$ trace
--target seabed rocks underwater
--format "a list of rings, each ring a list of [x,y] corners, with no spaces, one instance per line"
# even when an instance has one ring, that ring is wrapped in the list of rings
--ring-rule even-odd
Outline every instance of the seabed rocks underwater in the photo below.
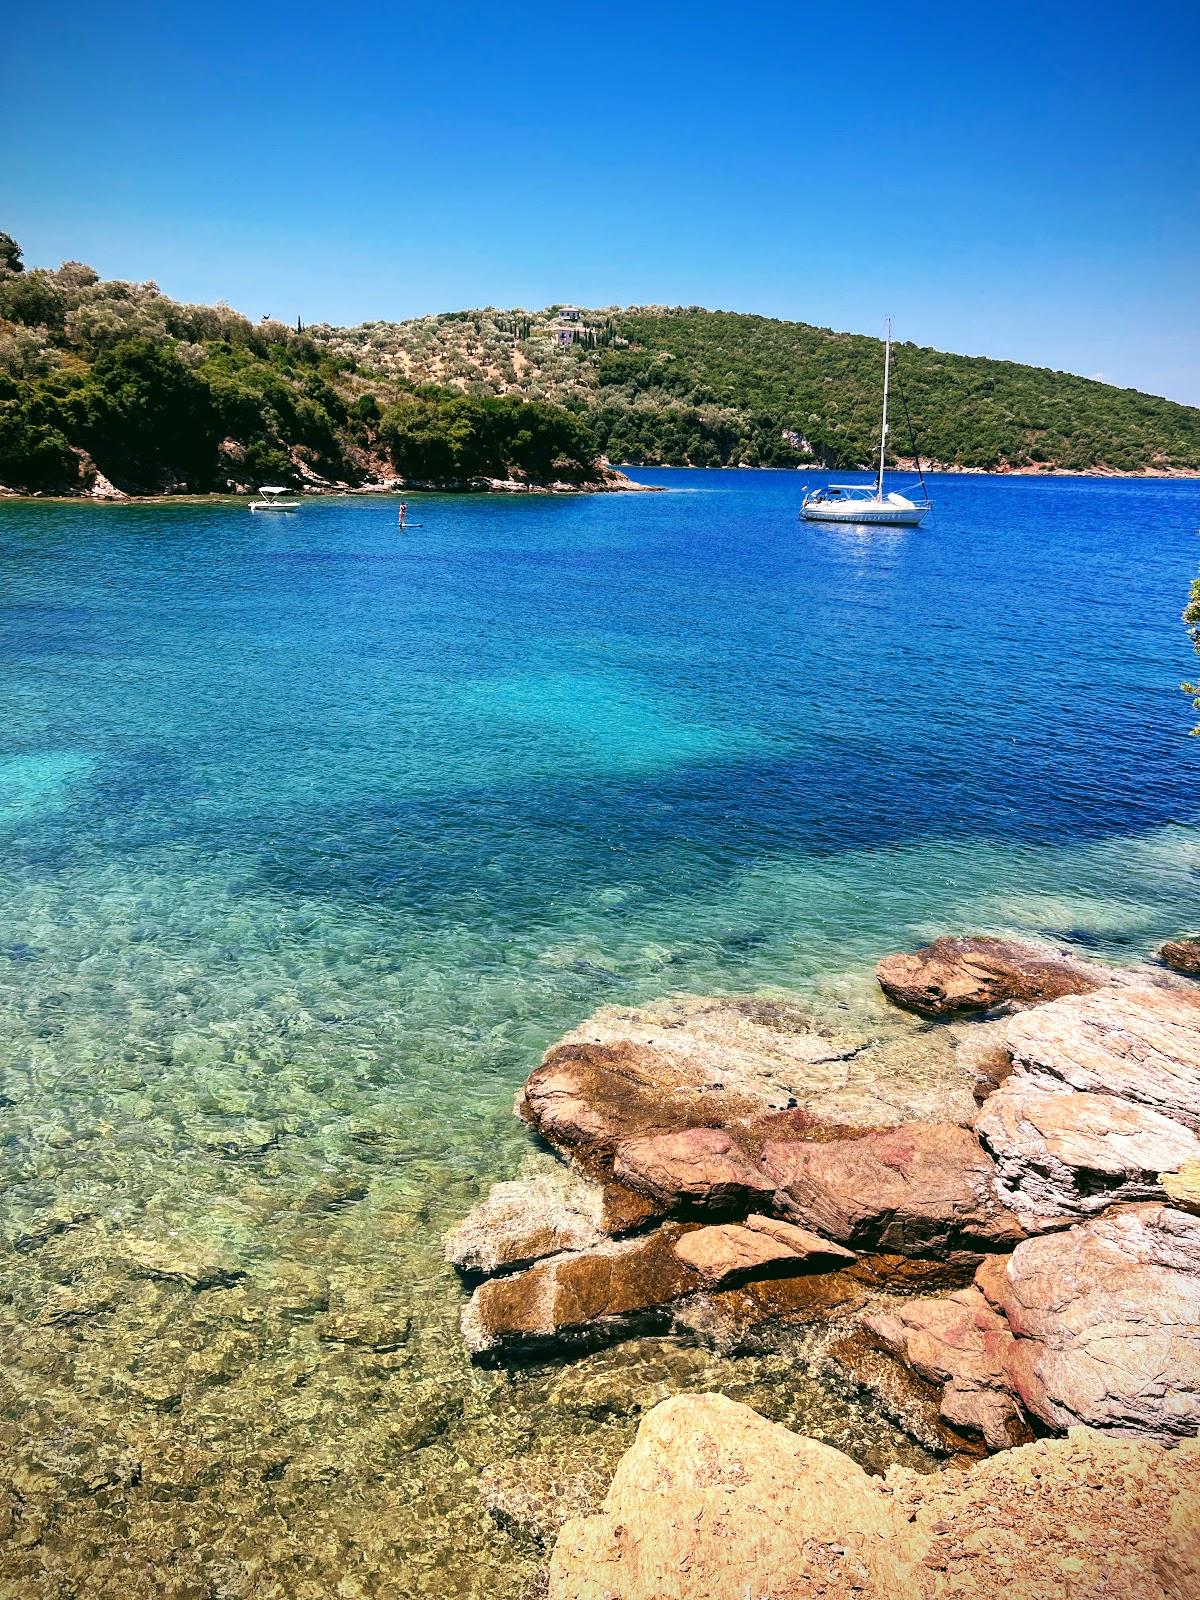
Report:
[[[540,1590],[554,1533],[564,1518],[597,1505],[645,1410],[669,1394],[719,1390],[880,1470],[893,1461],[928,1471],[936,1460],[827,1369],[827,1329],[778,1326],[730,1355],[687,1333],[658,1335],[566,1362],[554,1358],[497,1370],[473,1365],[457,1332],[463,1291],[442,1255],[441,1236],[503,1172],[551,1170],[492,1087],[466,1084],[494,1170],[480,1173],[435,1146],[419,1083],[407,1103],[374,1065],[398,979],[380,979],[374,1015],[329,1019],[283,971],[243,974],[232,992],[194,975],[183,928],[152,1017],[105,960],[91,976],[84,958],[70,996],[17,988],[19,1044],[3,1079],[3,1226],[0,1253],[0,1591],[22,1595],[324,1600],[330,1595],[518,1598]],[[883,1017],[857,1037],[909,1046],[919,1031],[908,1019]],[[256,998],[262,1008],[250,1040],[228,1010]]]

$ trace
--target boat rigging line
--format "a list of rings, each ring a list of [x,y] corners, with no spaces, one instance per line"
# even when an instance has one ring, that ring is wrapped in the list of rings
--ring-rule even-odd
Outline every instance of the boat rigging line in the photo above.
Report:
[[[896,384],[899,391],[914,459],[924,498],[929,501],[930,496],[924,479],[919,452],[911,419],[905,390],[896,351],[893,349],[892,359],[896,369]]]

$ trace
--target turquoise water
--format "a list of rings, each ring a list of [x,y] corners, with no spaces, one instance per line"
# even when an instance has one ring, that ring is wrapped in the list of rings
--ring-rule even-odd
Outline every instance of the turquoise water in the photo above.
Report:
[[[545,1414],[513,1378],[469,1372],[455,1344],[458,1288],[438,1259],[440,1231],[528,1154],[511,1095],[547,1043],[599,1005],[686,991],[786,989],[879,1024],[869,965],[883,952],[953,929],[1052,934],[1121,961],[1196,923],[1200,891],[1200,752],[1178,684],[1193,664],[1178,616],[1200,556],[1200,494],[1195,483],[972,478],[935,479],[936,520],[920,533],[815,529],[796,523],[799,480],[783,473],[644,472],[671,494],[561,499],[425,497],[403,537],[389,499],[316,500],[293,518],[250,517],[235,503],[106,507],[0,503],[0,1117],[0,1328],[9,1510],[19,1534],[0,1566],[26,1593],[58,1593],[86,1567],[91,1592],[325,1595],[348,1572],[361,1593],[516,1594],[539,1558],[512,1550],[478,1507],[482,1467],[536,1449]],[[312,1272],[325,1277],[331,1314],[412,1321],[410,1335],[322,1343],[311,1322]],[[805,1390],[788,1414],[852,1445],[860,1419]],[[213,1262],[245,1275],[231,1287],[195,1288]]]

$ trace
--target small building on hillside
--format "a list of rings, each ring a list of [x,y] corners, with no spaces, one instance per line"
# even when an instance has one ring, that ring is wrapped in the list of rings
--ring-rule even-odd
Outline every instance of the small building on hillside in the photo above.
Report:
[[[587,330],[580,311],[575,307],[567,305],[559,308],[553,332],[554,342],[560,346],[568,346],[582,338]]]

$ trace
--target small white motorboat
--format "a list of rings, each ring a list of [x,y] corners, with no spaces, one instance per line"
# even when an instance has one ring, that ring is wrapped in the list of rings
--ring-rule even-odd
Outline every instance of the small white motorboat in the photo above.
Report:
[[[274,486],[261,486],[259,492],[262,498],[251,502],[249,508],[251,512],[269,511],[288,512],[298,510],[301,504],[299,500],[286,500],[281,498],[290,492],[286,487]]]
[[[801,515],[804,520],[860,525],[919,526],[924,517],[932,510],[932,503],[927,496],[915,499],[895,491],[884,493],[884,465],[888,432],[888,405],[891,359],[891,319],[886,325],[882,418],[878,473],[874,483],[852,485],[836,484],[808,491],[802,503]],[[918,456],[917,469],[924,491],[924,481]]]

